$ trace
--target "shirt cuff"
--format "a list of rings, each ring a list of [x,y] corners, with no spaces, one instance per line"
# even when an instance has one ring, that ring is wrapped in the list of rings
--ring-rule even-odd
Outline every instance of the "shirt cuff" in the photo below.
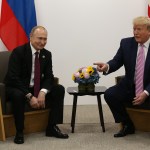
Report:
[[[145,90],[144,89],[144,94],[145,92],[147,96],[149,96],[149,92]]]
[[[40,91],[44,92],[46,95],[48,92],[48,90],[46,89],[41,89]]]
[[[110,69],[109,64],[107,64],[108,66],[108,68],[105,73],[107,74],[109,71],[109,67]]]

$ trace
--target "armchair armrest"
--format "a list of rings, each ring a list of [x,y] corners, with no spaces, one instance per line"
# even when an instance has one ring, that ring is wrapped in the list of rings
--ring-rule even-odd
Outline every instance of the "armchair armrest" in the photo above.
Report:
[[[5,84],[1,83],[0,84],[0,95],[2,108],[2,113],[5,114],[6,112],[6,104],[5,101],[6,103],[5,94]]]
[[[122,79],[123,77],[124,79],[124,75],[119,76],[115,77],[115,81],[117,85]]]
[[[59,78],[55,77],[54,78],[54,83],[55,85],[59,83]]]

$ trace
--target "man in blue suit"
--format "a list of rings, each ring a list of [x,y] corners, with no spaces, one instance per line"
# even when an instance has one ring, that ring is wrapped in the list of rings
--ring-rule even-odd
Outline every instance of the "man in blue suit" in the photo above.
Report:
[[[93,63],[98,66],[97,67],[98,71],[102,72],[106,75],[113,72],[117,70],[121,67],[124,66],[125,70],[125,76],[118,85],[113,86],[111,87],[105,92],[104,97],[111,110],[114,117],[116,123],[122,123],[123,127],[118,133],[114,134],[114,137],[123,137],[127,135],[128,134],[133,134],[135,133],[135,129],[133,124],[125,108],[125,104],[126,102],[130,102],[131,104],[136,106],[141,105],[150,101],[149,97],[150,91],[150,49],[149,45],[150,41],[150,18],[146,17],[138,17],[133,20],[133,29],[134,37],[132,37],[126,38],[121,40],[119,49],[118,50],[116,54],[113,58],[113,59],[109,61],[106,63],[100,63],[102,62]],[[138,55],[140,52],[141,47],[142,47],[144,56],[143,59],[144,60],[143,71],[141,70],[138,72],[143,73],[143,76],[141,80],[139,74],[137,79],[136,78],[138,70],[137,68],[138,64]],[[139,88],[139,83],[141,83],[142,87],[141,91],[137,93],[135,89]],[[138,83],[135,81],[138,79]]]

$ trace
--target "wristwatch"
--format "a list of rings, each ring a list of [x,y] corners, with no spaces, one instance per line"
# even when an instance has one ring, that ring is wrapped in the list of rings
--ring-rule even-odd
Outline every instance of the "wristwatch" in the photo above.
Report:
[[[30,92],[27,96],[27,101],[30,102],[33,96]]]

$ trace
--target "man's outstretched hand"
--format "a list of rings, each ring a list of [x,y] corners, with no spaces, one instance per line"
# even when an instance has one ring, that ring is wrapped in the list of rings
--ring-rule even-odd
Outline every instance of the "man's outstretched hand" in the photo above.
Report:
[[[97,70],[100,72],[106,72],[108,69],[108,64],[100,62],[95,62],[97,63],[93,63],[93,65],[97,65]]]

